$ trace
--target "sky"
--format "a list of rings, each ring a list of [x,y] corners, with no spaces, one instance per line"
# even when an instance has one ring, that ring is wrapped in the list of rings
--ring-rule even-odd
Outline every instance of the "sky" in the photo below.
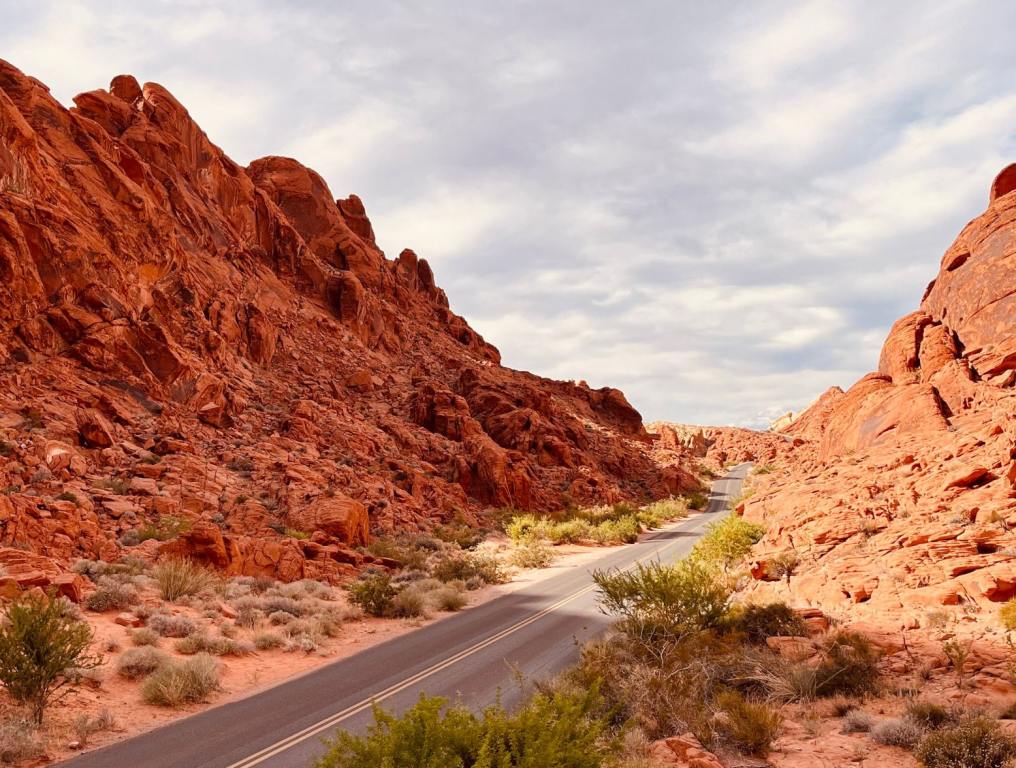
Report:
[[[293,156],[323,174],[335,196],[360,195],[389,258],[408,246],[430,261],[455,310],[501,350],[504,364],[548,376],[622,388],[646,419],[765,427],[771,418],[803,407],[830,385],[847,386],[875,366],[890,323],[915,308],[943,253],[965,223],[984,210],[993,175],[1016,158],[1016,4],[1005,2],[695,2],[634,0],[402,2],[65,2],[0,0],[0,56],[43,81],[63,104],[125,72],[168,87],[217,144],[241,164],[268,154]]]

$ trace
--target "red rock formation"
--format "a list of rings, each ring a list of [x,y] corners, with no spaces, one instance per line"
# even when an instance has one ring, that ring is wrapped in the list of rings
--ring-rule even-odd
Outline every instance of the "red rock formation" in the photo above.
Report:
[[[451,310],[426,261],[407,249],[392,262],[379,249],[363,204],[355,195],[338,201],[320,176],[294,159],[267,157],[241,168],[215,146],[174,97],[162,86],[119,75],[108,88],[81,94],[67,110],[37,81],[0,61],[0,490],[0,542],[44,553],[65,564],[77,557],[117,558],[146,532],[170,539],[163,549],[190,555],[233,572],[338,578],[363,559],[348,547],[364,543],[370,531],[417,528],[458,515],[473,520],[488,505],[538,508],[665,495],[675,484],[675,470],[661,471],[649,456],[640,416],[618,391],[552,381],[501,367],[499,353]],[[289,529],[310,535],[300,540],[279,534]]]
[[[768,532],[756,552],[755,577],[769,579],[769,561],[791,554],[798,564],[789,579],[760,583],[756,589],[810,602],[845,618],[870,620],[890,629],[926,626],[931,612],[955,605],[985,633],[998,632],[997,604],[1016,596],[1016,388],[1016,178],[1011,165],[995,180],[988,209],[965,227],[947,253],[919,308],[893,325],[881,353],[878,372],[865,376],[845,393],[833,388],[784,430],[805,443],[783,470],[761,480],[742,510],[746,517],[765,522]]]

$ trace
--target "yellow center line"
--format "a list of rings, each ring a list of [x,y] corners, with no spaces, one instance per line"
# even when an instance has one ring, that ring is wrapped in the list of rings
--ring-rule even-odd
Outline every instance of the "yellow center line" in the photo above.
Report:
[[[567,604],[587,594],[597,588],[594,583],[572,594],[460,652],[334,714],[266,747],[259,751],[227,766],[227,768],[251,768],[330,728],[347,719],[439,672],[483,650],[493,644],[517,632]],[[653,557],[658,557],[663,551],[679,542],[672,541],[633,562],[621,570],[626,571]],[[701,525],[687,531],[691,533],[697,531]]]

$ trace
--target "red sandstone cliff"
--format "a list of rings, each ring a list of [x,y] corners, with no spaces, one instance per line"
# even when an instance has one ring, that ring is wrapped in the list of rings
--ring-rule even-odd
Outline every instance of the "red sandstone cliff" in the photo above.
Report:
[[[292,158],[266,157],[244,169],[222,154],[165,87],[120,75],[105,89],[81,94],[67,110],[37,81],[0,60],[0,490],[0,541],[9,571],[42,573],[53,563],[80,557],[116,558],[144,526],[190,529],[168,545],[236,573],[270,573],[282,578],[335,576],[363,561],[349,546],[364,543],[369,531],[419,527],[460,514],[470,520],[485,507],[553,508],[566,504],[664,495],[686,479],[682,472],[661,472],[647,454],[641,417],[618,390],[553,381],[500,366],[499,353],[452,311],[427,262],[408,249],[391,261],[379,249],[362,203],[356,196],[335,200],[322,177]],[[287,527],[313,534],[303,541],[278,534]]]
[[[841,616],[861,617],[894,627],[925,627],[949,607],[990,634],[998,631],[997,605],[1016,596],[1016,304],[1016,165],[1004,169],[992,186],[987,210],[968,224],[945,253],[937,276],[929,286],[918,310],[893,324],[881,353],[878,372],[868,374],[845,392],[833,387],[784,431],[804,442],[781,471],[761,481],[754,496],[743,507],[744,516],[765,522],[769,530],[757,553],[755,576],[775,591],[815,603]],[[767,563],[786,554],[798,563],[789,579],[781,582]]]

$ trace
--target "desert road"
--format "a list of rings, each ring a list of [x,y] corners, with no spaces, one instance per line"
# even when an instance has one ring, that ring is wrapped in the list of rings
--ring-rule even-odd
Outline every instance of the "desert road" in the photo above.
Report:
[[[372,701],[398,712],[413,704],[421,693],[444,696],[479,710],[499,697],[509,707],[526,693],[519,681],[546,677],[577,661],[578,644],[604,631],[610,620],[598,611],[591,570],[625,567],[642,560],[674,561],[687,554],[709,523],[727,509],[729,501],[737,496],[751,464],[741,464],[713,482],[706,513],[643,535],[636,544],[608,550],[584,567],[569,570],[368,649],[261,692],[188,717],[130,739],[92,751],[60,764],[64,768],[308,768],[324,750],[322,740],[338,729],[361,731],[371,720]]]

